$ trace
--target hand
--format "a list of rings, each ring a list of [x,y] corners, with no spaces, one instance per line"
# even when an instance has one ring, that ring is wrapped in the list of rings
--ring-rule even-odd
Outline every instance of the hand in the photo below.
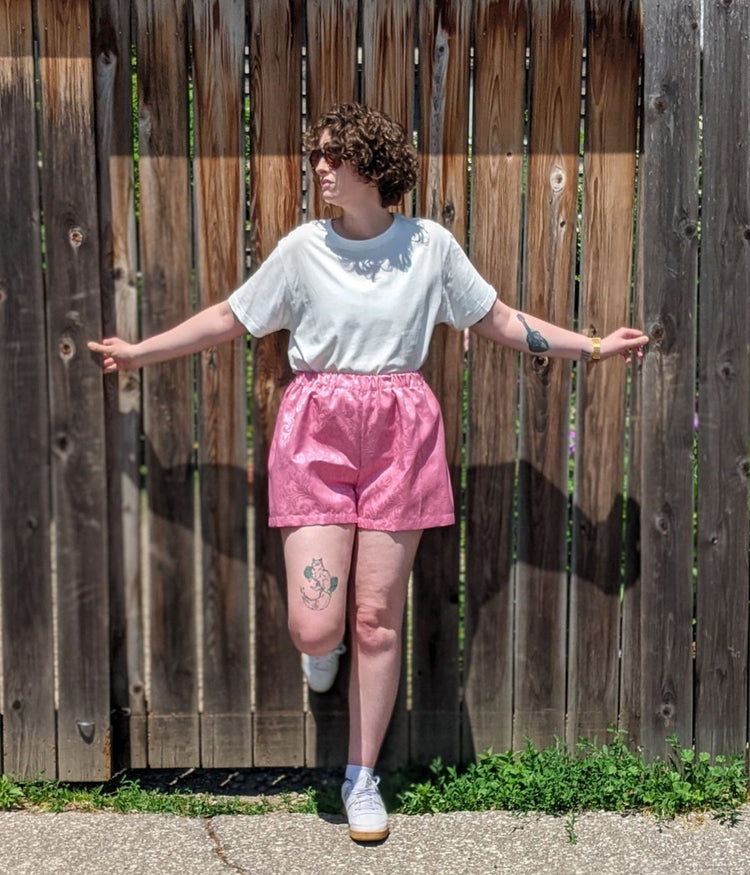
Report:
[[[105,374],[119,371],[136,369],[141,366],[138,358],[136,345],[116,337],[102,339],[101,343],[91,342],[87,344],[89,350],[102,356],[102,368]]]
[[[643,348],[649,341],[649,337],[643,333],[639,328],[622,327],[601,339],[600,358],[603,359],[622,354],[628,364],[632,361],[633,353],[639,361],[643,356]]]

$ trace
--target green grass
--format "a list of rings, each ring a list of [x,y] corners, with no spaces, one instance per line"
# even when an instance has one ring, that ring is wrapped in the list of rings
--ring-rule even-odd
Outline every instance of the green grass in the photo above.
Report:
[[[668,759],[647,763],[640,754],[631,752],[626,746],[622,734],[615,732],[610,743],[602,745],[581,741],[574,751],[560,743],[539,752],[530,742],[523,751],[498,754],[487,752],[463,770],[437,762],[432,764],[430,777],[401,794],[401,812],[415,814],[475,810],[499,810],[574,815],[583,811],[650,812],[660,817],[669,817],[688,812],[711,811],[722,817],[733,818],[748,798],[748,781],[742,757],[717,757],[712,765],[710,755],[682,748],[675,737],[668,739],[673,751]]]
[[[90,786],[72,785],[56,781],[16,782],[0,775],[0,810],[28,809],[46,812],[81,811],[99,811],[160,813],[202,818],[220,815],[256,815],[279,811],[294,813],[315,813],[317,809],[313,791],[297,794],[281,794],[272,800],[266,797],[252,800],[216,795],[210,793],[168,792],[143,789],[137,780],[125,780],[108,789],[104,785]]]
[[[670,738],[671,756],[649,763],[626,747],[622,733],[614,732],[608,744],[581,741],[573,751],[561,743],[539,751],[530,742],[521,752],[486,753],[462,769],[435,761],[428,771],[403,770],[385,775],[382,786],[389,811],[411,815],[463,811],[500,810],[519,813],[534,812],[568,816],[568,839],[575,843],[575,818],[584,811],[649,812],[663,819],[690,812],[709,812],[732,821],[748,798],[748,777],[742,757],[716,757],[712,763],[709,755],[681,747],[675,737]],[[76,811],[155,812],[191,817],[243,814],[263,814],[275,811],[298,813],[341,812],[338,785],[310,788],[301,793],[251,799],[200,792],[168,792],[142,788],[137,780],[125,779],[105,785],[70,785],[56,781],[16,782],[4,776],[0,778],[0,810],[23,809],[53,812]]]

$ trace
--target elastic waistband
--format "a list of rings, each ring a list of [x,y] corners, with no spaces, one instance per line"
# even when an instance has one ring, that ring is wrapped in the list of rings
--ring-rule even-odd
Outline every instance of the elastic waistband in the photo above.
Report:
[[[298,383],[337,387],[350,386],[360,389],[373,388],[384,388],[389,386],[410,387],[422,386],[425,382],[422,372],[416,371],[376,374],[366,374],[331,372],[309,372],[299,371],[294,374],[293,381]]]

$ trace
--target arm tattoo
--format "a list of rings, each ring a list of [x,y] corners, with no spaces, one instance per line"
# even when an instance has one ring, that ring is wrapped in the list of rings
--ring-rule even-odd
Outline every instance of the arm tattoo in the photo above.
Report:
[[[527,342],[530,352],[536,354],[540,354],[548,351],[550,347],[548,342],[539,331],[531,328],[522,314],[518,313],[517,317],[525,327],[527,334]]]
[[[308,609],[320,611],[324,609],[329,605],[333,593],[338,585],[338,577],[332,577],[323,564],[322,558],[318,559],[313,558],[310,565],[306,566],[304,570],[305,583],[300,586],[300,591],[303,602]]]
[[[590,361],[592,358],[592,353],[584,349],[582,350],[581,351],[580,360],[583,361]]]

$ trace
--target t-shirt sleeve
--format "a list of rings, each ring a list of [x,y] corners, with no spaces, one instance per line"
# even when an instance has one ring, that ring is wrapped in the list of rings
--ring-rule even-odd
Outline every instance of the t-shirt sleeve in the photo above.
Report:
[[[236,290],[229,296],[228,303],[234,314],[253,336],[261,337],[278,330],[290,327],[291,317],[291,288],[285,268],[281,245],[279,245],[250,277]]]
[[[451,234],[443,267],[443,292],[440,312],[438,321],[447,323],[457,329],[467,328],[482,319],[491,309],[497,297],[496,291],[479,273]]]

